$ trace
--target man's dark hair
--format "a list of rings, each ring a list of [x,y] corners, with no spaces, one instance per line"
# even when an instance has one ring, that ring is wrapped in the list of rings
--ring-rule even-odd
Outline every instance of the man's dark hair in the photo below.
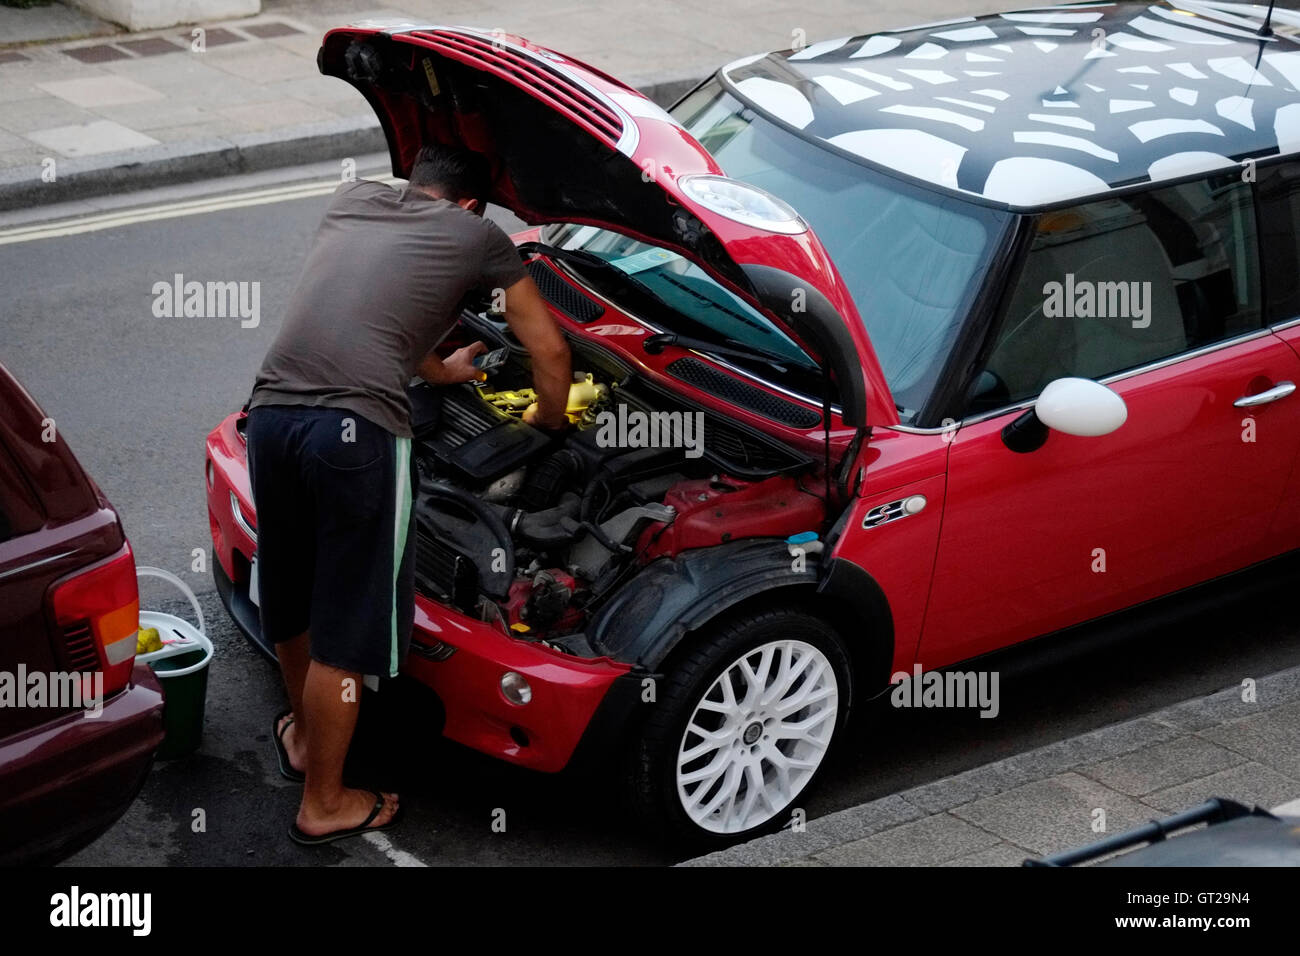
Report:
[[[423,146],[417,154],[408,180],[411,185],[436,189],[444,198],[454,201],[465,199],[478,199],[481,203],[485,202],[490,188],[490,171],[486,159],[478,154],[462,148],[438,144]]]

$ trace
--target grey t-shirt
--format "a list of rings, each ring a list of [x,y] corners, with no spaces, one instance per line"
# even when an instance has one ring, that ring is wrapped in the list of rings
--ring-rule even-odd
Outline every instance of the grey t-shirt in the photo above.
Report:
[[[409,187],[399,190],[377,182],[358,181],[342,185],[335,193],[315,237],[281,327],[257,375],[250,406],[281,404],[341,407],[365,417],[398,436],[410,437],[410,407],[405,389],[419,363],[456,322],[460,300],[471,288],[507,288],[527,274],[512,242],[499,226],[446,200],[432,198]]]

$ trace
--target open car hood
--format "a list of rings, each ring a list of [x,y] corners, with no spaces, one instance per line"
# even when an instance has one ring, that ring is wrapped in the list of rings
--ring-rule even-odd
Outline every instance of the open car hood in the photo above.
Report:
[[[317,59],[321,72],[351,82],[374,108],[388,141],[394,176],[407,178],[418,149],[427,142],[458,144],[485,155],[493,166],[492,200],[530,223],[574,222],[606,228],[683,254],[772,319],[828,370],[837,387],[846,425],[890,425],[899,421],[890,393],[854,303],[822,243],[789,206],[752,186],[728,179],[708,151],[665,111],[641,94],[596,69],[512,35],[464,27],[368,22],[328,32]]]

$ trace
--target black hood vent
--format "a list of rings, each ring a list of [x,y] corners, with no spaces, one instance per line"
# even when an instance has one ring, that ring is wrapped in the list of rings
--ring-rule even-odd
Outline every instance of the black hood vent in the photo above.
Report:
[[[575,321],[585,324],[601,317],[605,311],[604,306],[592,300],[560,277],[552,267],[538,259],[534,259],[527,264],[527,270],[544,298]]]
[[[771,420],[805,430],[821,424],[821,413],[778,397],[742,381],[695,358],[685,357],[673,362],[666,367],[669,374],[709,394],[755,412]]]

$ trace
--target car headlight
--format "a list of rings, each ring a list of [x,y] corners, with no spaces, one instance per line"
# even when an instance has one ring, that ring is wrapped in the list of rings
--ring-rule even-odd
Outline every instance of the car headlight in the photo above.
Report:
[[[704,207],[731,220],[772,232],[790,235],[797,235],[808,231],[808,226],[789,204],[760,188],[744,182],[713,174],[691,174],[680,177],[677,182],[684,193]]]

